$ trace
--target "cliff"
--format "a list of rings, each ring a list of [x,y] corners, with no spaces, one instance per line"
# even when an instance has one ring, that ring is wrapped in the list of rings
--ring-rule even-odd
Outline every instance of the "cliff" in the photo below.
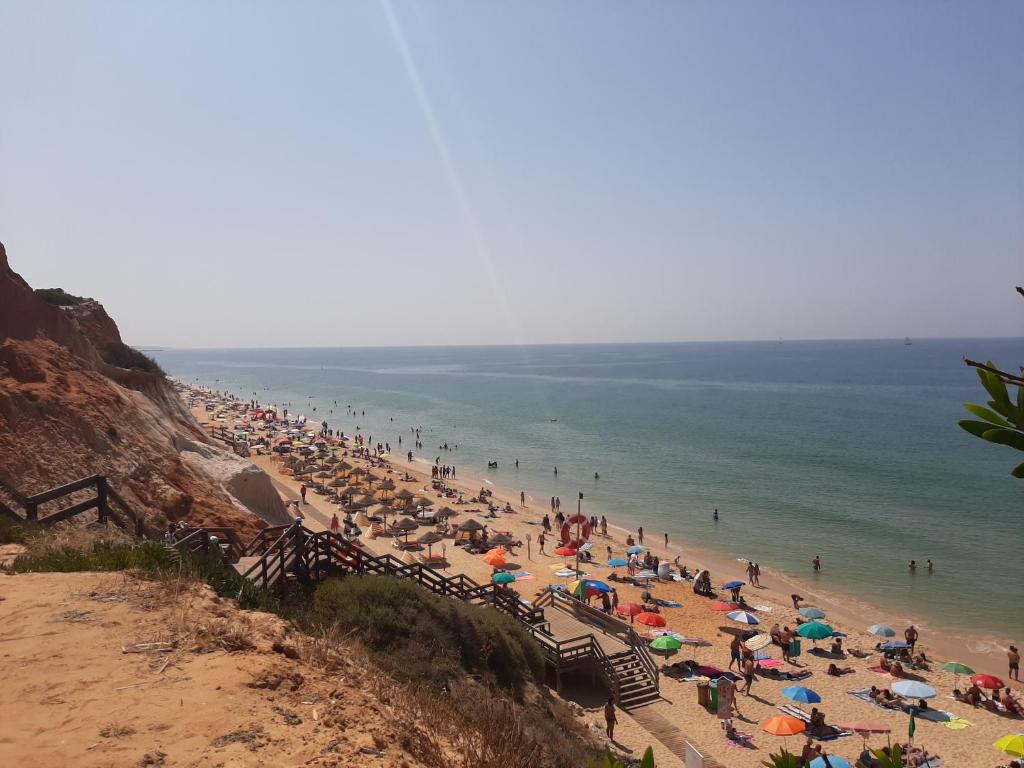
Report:
[[[268,476],[250,463],[213,445],[189,414],[162,373],[119,367],[103,361],[112,346],[122,345],[119,329],[99,302],[89,299],[69,308],[50,305],[35,295],[27,282],[10,269],[4,247],[0,247],[0,477],[23,494],[30,494],[91,474],[105,474],[125,500],[156,529],[171,521],[234,527],[246,536],[264,525],[286,523],[289,519]]]

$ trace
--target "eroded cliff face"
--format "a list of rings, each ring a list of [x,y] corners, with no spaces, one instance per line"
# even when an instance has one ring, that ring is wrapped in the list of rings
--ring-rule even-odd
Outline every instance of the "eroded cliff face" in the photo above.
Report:
[[[185,408],[167,380],[161,375],[115,367],[103,362],[99,351],[108,344],[121,341],[118,327],[97,301],[89,300],[72,308],[53,307],[36,297],[26,282],[10,269],[4,247],[0,243],[0,477],[26,495],[91,474],[105,474],[125,500],[157,530],[170,521],[234,527],[246,536],[266,524],[288,523],[289,518],[268,476],[254,465],[213,445]]]

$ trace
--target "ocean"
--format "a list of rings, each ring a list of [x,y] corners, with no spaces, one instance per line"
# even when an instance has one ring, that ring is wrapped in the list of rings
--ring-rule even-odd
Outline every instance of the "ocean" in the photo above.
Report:
[[[886,609],[911,613],[945,628],[1013,637],[1024,630],[1021,513],[1024,508],[1024,483],[1008,473],[1024,456],[1012,449],[987,444],[957,427],[965,403],[987,399],[974,372],[963,366],[963,356],[1014,366],[1024,359],[1024,339],[928,339],[905,345],[903,340],[576,345],[478,347],[167,350],[152,353],[171,376],[281,406],[350,433],[360,431],[403,451],[412,448],[410,428],[422,426],[423,458],[455,465],[460,476],[482,476],[502,488],[522,489],[543,504],[554,494],[571,506],[582,491],[584,510],[631,530],[640,522],[654,542],[663,534],[808,580],[812,557],[820,554],[824,569],[813,579],[822,590],[859,596]],[[907,567],[912,558],[922,565],[913,575]],[[928,558],[936,564],[931,574],[922,567]]]

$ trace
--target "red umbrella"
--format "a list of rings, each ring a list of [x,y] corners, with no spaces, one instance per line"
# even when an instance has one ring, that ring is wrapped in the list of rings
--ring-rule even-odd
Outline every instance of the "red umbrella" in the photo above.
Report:
[[[710,606],[712,611],[727,612],[735,610],[739,608],[738,604],[734,602],[730,602],[716,601]]]
[[[636,617],[636,621],[652,627],[664,627],[666,623],[665,619],[659,614],[647,612],[640,612]]]
[[[617,611],[620,615],[627,616],[636,616],[644,612],[643,606],[636,603],[630,603],[618,606]]]
[[[999,678],[992,675],[984,674],[978,674],[971,676],[970,680],[974,685],[991,690],[997,690],[1005,687],[1004,682]]]
[[[556,555],[568,557],[570,556],[574,556],[577,554],[577,550],[570,547],[562,546],[555,549],[554,552]]]
[[[588,518],[580,514],[575,514],[567,518],[566,522],[574,525],[578,523],[580,524],[588,522]]]

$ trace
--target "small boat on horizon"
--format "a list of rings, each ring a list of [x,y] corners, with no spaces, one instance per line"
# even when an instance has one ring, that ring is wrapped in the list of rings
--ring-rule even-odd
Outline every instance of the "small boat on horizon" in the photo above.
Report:
[[[913,344],[912,343],[910,337],[905,337],[904,344],[905,346],[909,346]]]

